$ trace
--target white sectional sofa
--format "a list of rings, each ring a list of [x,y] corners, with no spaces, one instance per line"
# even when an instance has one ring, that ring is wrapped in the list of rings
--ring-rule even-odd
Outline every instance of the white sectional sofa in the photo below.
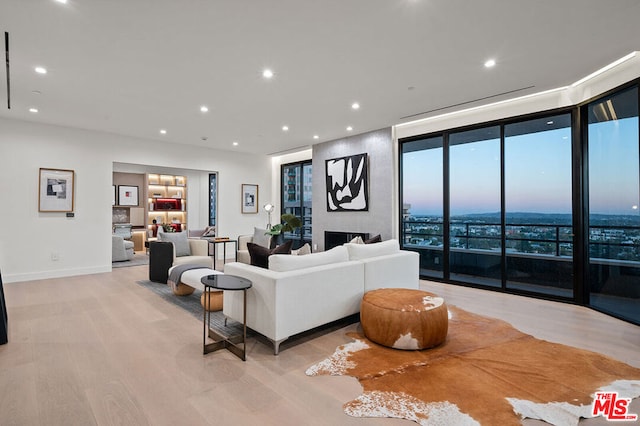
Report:
[[[271,340],[274,345],[274,353],[278,354],[280,344],[291,336],[359,312],[362,297],[366,291],[381,288],[419,288],[419,256],[416,252],[400,251],[397,239],[368,245],[346,244],[327,251],[300,256],[288,255],[273,255],[269,257],[269,270],[238,262],[226,263],[223,273],[243,277],[252,281],[253,285],[247,292],[247,326]],[[243,317],[243,292],[224,291],[223,313],[228,317],[241,322]]]

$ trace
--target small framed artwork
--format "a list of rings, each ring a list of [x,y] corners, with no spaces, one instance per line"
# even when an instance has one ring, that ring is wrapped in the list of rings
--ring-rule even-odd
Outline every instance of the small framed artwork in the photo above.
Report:
[[[116,186],[114,185],[112,185],[112,206],[116,205],[117,196],[116,193]]]
[[[74,212],[74,170],[53,169],[39,168],[39,200],[38,207],[40,212]]]
[[[242,201],[241,212],[250,214],[253,213],[258,213],[258,185],[250,184],[242,184]]]
[[[138,193],[138,186],[134,186],[118,185],[118,205],[125,206],[139,206]]]

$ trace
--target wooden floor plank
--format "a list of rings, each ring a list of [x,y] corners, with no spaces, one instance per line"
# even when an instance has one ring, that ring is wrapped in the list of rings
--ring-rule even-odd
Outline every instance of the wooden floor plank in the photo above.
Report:
[[[274,356],[272,347],[262,338],[250,338],[247,345],[248,357],[246,363],[224,350],[202,356],[202,328],[200,320],[136,283],[147,278],[147,266],[114,269],[109,273],[8,284],[4,285],[9,317],[9,343],[0,347],[0,417],[2,425],[132,424],[137,425],[240,425],[247,424],[278,425],[361,425],[365,424],[398,425],[411,423],[395,419],[359,419],[346,416],[341,409],[343,404],[359,395],[362,389],[355,379],[347,377],[307,377],[304,373],[308,367],[330,355],[336,347],[350,341],[346,333],[360,328],[358,323],[345,324],[283,343],[279,356]],[[524,332],[539,338],[596,351],[640,368],[640,328],[583,307],[424,281],[421,288],[442,295],[448,303],[473,312],[506,320]],[[587,420],[584,425],[605,424]]]

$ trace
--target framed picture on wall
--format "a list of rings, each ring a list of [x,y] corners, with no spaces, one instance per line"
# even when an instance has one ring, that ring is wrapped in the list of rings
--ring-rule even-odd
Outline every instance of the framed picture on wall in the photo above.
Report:
[[[38,207],[40,212],[74,212],[74,170],[53,169],[39,168],[39,200]]]
[[[250,214],[254,213],[258,213],[258,185],[250,184],[242,184],[242,199],[241,212]]]
[[[118,201],[119,205],[124,206],[139,206],[138,193],[138,186],[134,186],[118,185]]]
[[[117,196],[116,191],[116,186],[114,185],[112,185],[112,206],[116,205]]]
[[[326,160],[327,212],[349,211],[368,211],[368,173],[367,154],[364,153],[340,158]]]

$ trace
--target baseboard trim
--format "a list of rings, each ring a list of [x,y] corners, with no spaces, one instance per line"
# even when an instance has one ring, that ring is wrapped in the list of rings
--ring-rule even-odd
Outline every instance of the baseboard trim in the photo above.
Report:
[[[83,275],[111,272],[112,270],[110,263],[109,265],[105,266],[68,269],[55,270],[34,272],[21,274],[11,274],[3,275],[3,282],[6,283],[19,282],[66,277],[72,276]]]

